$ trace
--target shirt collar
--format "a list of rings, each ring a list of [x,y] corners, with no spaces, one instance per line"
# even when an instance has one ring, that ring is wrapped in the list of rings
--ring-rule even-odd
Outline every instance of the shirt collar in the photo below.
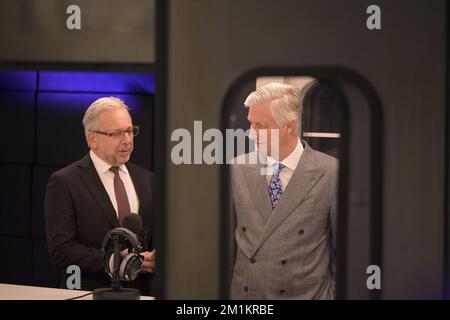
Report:
[[[302,144],[299,138],[295,149],[284,159],[281,162],[284,166],[294,171],[296,168],[304,149]],[[269,156],[267,156],[267,163],[269,167],[272,167],[274,164],[279,162]]]
[[[96,169],[98,173],[102,173],[103,174],[108,172],[111,167],[111,165],[106,162],[99,157],[91,150],[90,151],[90,156]],[[119,170],[122,172],[126,174],[128,174],[128,172],[127,168],[125,164],[123,164],[119,166]]]

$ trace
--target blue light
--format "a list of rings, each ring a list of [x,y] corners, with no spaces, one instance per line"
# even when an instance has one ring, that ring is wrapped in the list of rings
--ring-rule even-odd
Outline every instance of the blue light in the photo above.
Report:
[[[128,93],[132,93],[136,94],[140,93],[155,94],[155,79],[154,74],[148,73],[126,72],[97,72],[85,71],[81,72],[75,71],[40,71],[39,91],[51,91],[78,92]]]
[[[56,118],[62,115],[73,115],[79,119],[80,123],[84,113],[91,103],[100,98],[109,96],[113,96],[122,99],[126,105],[130,108],[130,113],[132,117],[140,115],[144,113],[145,109],[151,107],[151,97],[144,95],[127,94],[105,93],[84,93],[62,92],[44,92],[39,94],[38,99],[38,117],[42,114],[52,115]]]
[[[6,71],[4,72],[0,72],[0,90],[5,91],[36,91],[36,79],[37,75],[36,71]]]

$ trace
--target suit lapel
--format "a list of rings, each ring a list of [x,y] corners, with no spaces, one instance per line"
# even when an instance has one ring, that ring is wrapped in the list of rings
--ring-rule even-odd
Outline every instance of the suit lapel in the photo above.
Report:
[[[319,180],[323,173],[316,169],[317,168],[316,159],[314,152],[307,144],[298,164],[290,180],[277,205],[270,215],[268,220],[253,251],[253,256],[257,251],[268,238],[294,210],[294,209],[300,205]]]
[[[140,218],[144,220],[145,216],[144,212],[146,212],[145,204],[147,203],[145,200],[144,196],[143,183],[140,178],[138,174],[137,174],[132,166],[127,163],[126,165],[135,189],[139,203],[139,208],[137,213],[142,217]]]
[[[143,235],[145,245],[144,246],[145,250],[150,250],[152,247],[152,242],[153,234],[152,236],[153,222],[151,216],[153,199],[151,190],[152,186],[150,181],[150,190],[149,188],[148,181],[140,174],[135,169],[135,165],[128,163],[126,165],[135,189],[139,202],[139,206],[138,213],[142,220],[142,224],[144,231],[144,237]]]
[[[88,153],[81,161],[79,167],[82,169],[80,173],[81,178],[87,189],[92,195],[102,209],[108,220],[111,224],[113,228],[119,227],[119,222],[117,218],[116,212],[112,204],[108,194],[90,158]]]
[[[272,211],[272,206],[269,199],[267,183],[265,179],[265,175],[261,174],[261,169],[264,167],[260,164],[251,164],[253,165],[248,165],[248,167],[245,171],[246,180],[253,200],[264,221],[266,222]]]

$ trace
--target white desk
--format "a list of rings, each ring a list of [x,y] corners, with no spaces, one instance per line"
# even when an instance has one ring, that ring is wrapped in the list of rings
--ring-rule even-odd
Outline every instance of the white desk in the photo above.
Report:
[[[90,292],[89,291],[73,290],[64,289],[60,289],[41,287],[28,286],[5,284],[0,284],[0,300],[64,300],[85,294]],[[92,300],[92,294],[91,294],[76,300]],[[141,300],[154,300],[154,297],[146,296],[141,296]]]

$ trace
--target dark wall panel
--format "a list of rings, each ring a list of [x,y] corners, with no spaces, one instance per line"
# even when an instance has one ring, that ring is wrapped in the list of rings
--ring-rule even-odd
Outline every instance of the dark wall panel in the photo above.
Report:
[[[2,252],[3,257],[0,266],[0,283],[4,283],[28,285],[31,284],[32,262],[31,252],[32,240],[30,239],[11,237],[0,237],[0,252]]]
[[[44,199],[48,181],[48,179],[52,173],[60,169],[62,167],[49,167],[35,166],[33,174],[33,182],[32,205],[32,234],[34,238],[45,239],[46,237],[45,229],[44,204]]]
[[[30,166],[24,165],[10,165],[0,164],[0,181],[3,181],[0,185],[0,235],[26,236],[30,236],[31,232],[30,210],[31,208],[30,185],[31,177],[31,170]]]
[[[2,119],[2,126],[4,136],[2,140],[2,150],[0,153],[0,162],[33,163],[34,149],[35,112],[35,94],[32,92],[5,92],[0,91],[0,119]]]
[[[95,100],[103,96],[103,94],[85,94],[63,93],[41,93],[38,98],[37,125],[37,163],[49,165],[63,165],[68,164],[84,156],[88,151],[88,147],[85,140],[82,120],[84,113],[88,106]]]
[[[33,252],[32,259],[33,257],[32,280],[32,284],[37,286],[58,287],[59,285],[59,277],[60,271],[56,268],[50,263],[47,245],[46,240],[34,240],[33,243]]]

